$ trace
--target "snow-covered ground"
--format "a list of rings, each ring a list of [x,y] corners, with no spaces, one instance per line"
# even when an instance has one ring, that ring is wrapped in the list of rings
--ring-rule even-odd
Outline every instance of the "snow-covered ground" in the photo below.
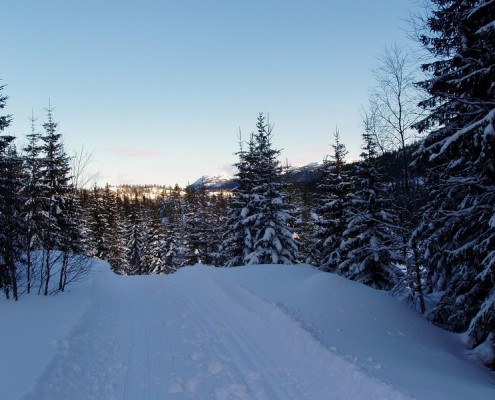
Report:
[[[264,265],[225,269],[201,266],[185,268],[170,276],[121,277],[111,274],[106,263],[100,262],[88,281],[71,286],[71,292],[52,297],[24,296],[17,303],[0,300],[0,399],[130,399],[295,399],[449,399],[495,399],[495,376],[468,355],[460,336],[445,332],[431,325],[412,310],[383,293],[330,274],[320,272],[309,266]]]

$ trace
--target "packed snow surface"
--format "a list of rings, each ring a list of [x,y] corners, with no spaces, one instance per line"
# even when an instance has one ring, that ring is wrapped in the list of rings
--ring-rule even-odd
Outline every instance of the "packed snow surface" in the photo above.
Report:
[[[460,336],[445,332],[431,325],[415,312],[386,294],[303,265],[299,266],[264,265],[224,269],[202,266],[184,268],[169,276],[122,277],[112,274],[105,263],[100,262],[88,281],[73,286],[70,292],[53,297],[25,296],[16,303],[0,300],[0,398],[5,399],[65,400],[70,399],[267,399],[273,400],[330,399],[450,399],[495,399],[495,376],[468,355]]]

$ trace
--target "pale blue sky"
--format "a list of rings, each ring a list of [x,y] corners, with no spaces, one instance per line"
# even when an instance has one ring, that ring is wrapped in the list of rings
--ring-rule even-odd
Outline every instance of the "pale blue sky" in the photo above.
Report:
[[[373,82],[371,70],[384,47],[394,42],[409,44],[406,36],[408,12],[417,6],[414,0],[353,1],[307,0],[202,0],[5,0],[2,5],[0,78],[8,97],[7,112],[14,115],[14,121],[8,132],[22,138],[29,132],[31,109],[41,126],[50,97],[68,152],[83,147],[94,154],[93,170],[101,170],[100,183],[148,183],[185,185],[205,174],[215,174],[228,169],[237,159],[233,154],[238,150],[237,132],[240,127],[246,136],[254,129],[258,112],[269,113],[274,127],[274,147],[282,149],[282,157],[295,165],[319,161],[330,151],[330,145],[336,125],[352,157],[358,157],[360,144],[360,107],[366,104],[368,89]]]

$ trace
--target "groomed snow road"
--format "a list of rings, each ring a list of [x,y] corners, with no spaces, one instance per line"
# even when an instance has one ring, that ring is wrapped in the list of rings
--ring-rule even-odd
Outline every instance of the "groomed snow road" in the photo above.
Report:
[[[270,303],[248,291],[224,274],[207,267],[182,269],[170,277],[118,277],[107,271],[98,272],[91,289],[92,299],[79,320],[59,344],[53,356],[34,385],[23,398],[27,400],[108,399],[268,399],[272,400],[331,399],[405,399],[409,398],[391,386],[369,375],[357,365],[325,347],[297,321],[275,304]]]

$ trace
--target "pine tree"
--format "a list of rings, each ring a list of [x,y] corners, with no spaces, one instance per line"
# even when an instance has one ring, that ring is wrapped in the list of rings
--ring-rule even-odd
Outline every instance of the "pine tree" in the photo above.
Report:
[[[144,230],[142,263],[147,274],[157,274],[166,272],[163,254],[163,250],[162,246],[164,239],[164,227],[161,221],[158,208],[154,203],[145,208],[143,217],[144,221]]]
[[[4,131],[10,124],[12,119],[12,115],[3,115],[1,116],[0,117],[0,132]],[[8,97],[1,94],[5,86],[6,85],[0,85],[0,110],[2,110],[5,108]]]
[[[219,259],[218,251],[221,240],[221,235],[220,226],[223,222],[217,213],[216,206],[216,197],[209,194],[204,186],[199,187],[198,189],[190,187],[186,188],[185,201],[186,205],[185,222],[185,229],[187,248],[186,253],[187,265],[193,265],[198,263],[208,265],[215,265]]]
[[[248,222],[251,214],[254,210],[250,209],[249,203],[254,184],[253,169],[255,158],[255,147],[253,134],[251,135],[247,150],[244,149],[241,137],[239,136],[239,144],[240,148],[237,154],[239,160],[235,165],[238,171],[236,175],[238,185],[233,189],[232,194],[228,201],[227,214],[227,218],[225,226],[225,232],[221,248],[221,256],[224,261],[224,265],[230,267],[243,265],[245,258],[253,249],[253,238],[251,226]]]
[[[252,159],[250,166],[252,177],[252,188],[249,194],[247,208],[251,214],[244,216],[244,224],[249,227],[252,237],[252,250],[245,255],[243,262],[247,264],[289,264],[294,262],[298,248],[288,224],[293,218],[285,202],[286,195],[283,189],[283,183],[281,177],[281,168],[277,157],[281,152],[272,148],[272,127],[265,122],[265,117],[260,113],[256,126],[258,131],[253,135],[254,146],[249,146],[252,153],[248,159]]]
[[[69,158],[66,154],[61,139],[61,135],[58,131],[58,125],[53,119],[53,110],[50,106],[47,110],[47,121],[43,124],[44,132],[41,138],[42,143],[41,150],[41,182],[44,219],[42,223],[42,243],[44,253],[40,289],[46,296],[49,292],[50,288],[50,279],[53,273],[52,268],[52,256],[53,250],[60,250],[63,245],[62,242],[64,233],[63,228],[67,228],[68,220],[68,216],[66,212],[69,206],[68,201],[71,189],[70,180],[70,167]],[[70,234],[67,230],[65,233]]]
[[[126,212],[125,228],[126,232],[126,241],[125,243],[127,251],[127,259],[128,269],[125,273],[128,275],[142,275],[145,271],[142,261],[144,244],[143,225],[144,225],[142,207],[136,195],[133,201],[129,205],[129,212]]]
[[[200,213],[204,207],[203,201],[205,200],[203,196],[200,195],[199,191],[189,185],[186,189],[185,187],[183,216],[184,228],[184,236],[185,242],[184,251],[185,265],[192,265],[199,264],[204,262],[205,253],[204,248],[205,244],[204,239],[204,232],[206,228],[206,221],[201,220]]]
[[[165,266],[167,273],[173,272],[185,265],[185,238],[184,201],[181,194],[182,190],[177,184],[175,187],[169,191],[170,195],[163,198],[161,204],[161,216],[165,231],[164,234],[164,240],[162,244],[162,250]]]
[[[222,247],[224,229],[227,219],[228,196],[222,191],[215,193],[209,196],[208,220],[210,221],[209,230],[212,239],[210,242],[209,248],[208,263],[212,265],[219,266],[223,265],[223,260],[221,251]]]
[[[352,185],[345,169],[345,159],[347,152],[344,144],[340,142],[340,136],[337,129],[334,136],[333,154],[329,155],[323,162],[321,169],[322,176],[321,181],[318,187],[319,192],[318,205],[315,211],[318,217],[314,237],[318,243],[319,253],[319,265],[322,270],[329,271],[334,271],[342,261],[340,246],[342,240],[343,234],[347,227],[347,222],[350,206],[349,202]]]
[[[90,193],[84,197],[84,207],[87,211],[88,219],[88,227],[90,231],[90,247],[92,256],[101,259],[106,259],[107,251],[104,240],[104,231],[106,226],[105,201],[105,194],[110,191],[108,184],[103,192],[96,184],[95,184]]]
[[[12,296],[16,301],[19,297],[18,268],[22,260],[24,245],[23,239],[25,234],[26,226],[25,222],[22,216],[24,203],[24,199],[21,193],[21,189],[24,184],[24,178],[22,160],[17,154],[13,142],[15,138],[12,136],[0,136],[0,289],[2,287],[8,299],[10,295],[12,291]]]
[[[26,174],[26,183],[22,190],[26,201],[24,209],[24,216],[27,226],[25,249],[26,257],[26,276],[27,292],[30,293],[33,281],[33,275],[35,272],[35,251],[40,249],[42,245],[42,234],[41,230],[43,218],[42,191],[42,179],[40,155],[42,150],[40,143],[41,139],[41,134],[36,131],[34,114],[31,118],[31,133],[27,135],[27,144],[23,149]]]
[[[122,275],[128,271],[127,257],[127,249],[125,243],[125,233],[124,218],[118,195],[108,184],[102,189],[94,188],[93,191],[91,208],[90,227],[92,239],[92,245],[95,256],[107,260],[114,272]]]
[[[420,104],[430,114],[415,126],[421,131],[430,132],[421,145],[417,163],[426,162],[428,170],[427,184],[431,192],[431,199],[423,213],[424,217],[414,236],[424,250],[423,261],[427,271],[427,293],[441,293],[440,301],[434,305],[430,317],[434,322],[454,331],[467,331],[472,347],[490,347],[492,356],[486,356],[484,361],[495,369],[495,133],[495,68],[495,2],[488,0],[455,1],[451,0],[431,0],[433,10],[427,20],[428,32],[421,37],[423,45],[435,59],[422,67],[432,76],[421,83],[430,97]]]
[[[8,135],[2,135],[0,138],[0,289],[3,289],[8,299],[11,291],[14,299],[17,300],[19,296],[18,273],[18,264],[22,261],[23,243],[22,239],[25,233],[25,225],[22,215],[24,200],[20,191],[25,182],[23,173],[22,160],[17,154],[14,144],[15,137]],[[0,116],[0,133],[10,125],[11,119],[10,115]],[[7,96],[1,95],[4,86],[0,86],[0,111],[4,109],[6,105]]]
[[[293,211],[294,219],[290,226],[293,231],[293,235],[298,243],[297,263],[305,263],[317,265],[319,257],[319,245],[315,239],[314,234],[314,227],[316,222],[315,205],[315,197],[311,191],[305,185],[298,182],[291,181],[291,173],[289,169],[284,175],[286,181],[288,197],[286,199],[287,203]]]
[[[396,264],[402,262],[399,251],[401,247],[400,239],[395,230],[398,228],[396,215],[394,215],[384,179],[377,168],[376,161],[376,144],[372,135],[366,132],[363,134],[364,144],[361,162],[354,173],[356,178],[356,189],[350,200],[350,206],[347,227],[343,234],[343,240],[340,248],[341,254],[341,261],[336,272],[346,277],[376,288],[390,290],[399,280],[401,273]]]

